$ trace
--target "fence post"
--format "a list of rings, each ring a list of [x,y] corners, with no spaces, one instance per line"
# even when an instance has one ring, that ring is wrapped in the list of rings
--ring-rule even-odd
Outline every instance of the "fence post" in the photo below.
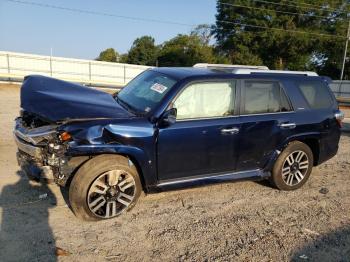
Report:
[[[124,63],[124,86],[126,83],[126,66]]]
[[[89,66],[89,76],[90,86],[91,84],[91,63],[90,60],[88,64]]]
[[[50,54],[50,72],[51,78],[53,74],[52,73],[52,57]]]
[[[9,75],[10,73],[10,58],[8,53],[6,54],[7,60],[7,69]]]

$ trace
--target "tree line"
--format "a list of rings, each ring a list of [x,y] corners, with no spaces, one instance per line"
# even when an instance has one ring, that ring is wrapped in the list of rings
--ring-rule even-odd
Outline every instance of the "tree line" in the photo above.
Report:
[[[309,70],[316,71],[320,74],[329,76],[334,79],[339,79],[342,65],[342,61],[349,20],[349,1],[335,0],[311,0],[307,3],[303,0],[290,1],[262,0],[217,0],[216,24],[212,25],[199,25],[190,34],[180,34],[169,40],[159,45],[155,45],[155,39],[151,36],[142,36],[134,41],[129,51],[125,54],[118,54],[112,47],[101,52],[96,60],[154,66],[192,66],[196,63],[215,63],[255,65],[266,65],[271,69],[294,70]],[[344,79],[350,79],[350,62],[347,58],[344,75]]]

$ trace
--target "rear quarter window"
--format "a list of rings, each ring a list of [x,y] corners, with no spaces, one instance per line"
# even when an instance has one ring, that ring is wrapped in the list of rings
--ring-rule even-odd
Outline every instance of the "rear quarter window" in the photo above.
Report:
[[[303,95],[309,105],[310,109],[317,109],[328,108],[332,107],[333,103],[332,95],[327,85],[321,81],[299,81],[297,84],[299,89]]]
[[[244,88],[244,92],[245,92],[243,104],[243,114],[255,114],[274,113],[291,111],[292,109],[290,105],[287,97],[284,91],[279,82],[275,81],[246,80],[245,79]]]

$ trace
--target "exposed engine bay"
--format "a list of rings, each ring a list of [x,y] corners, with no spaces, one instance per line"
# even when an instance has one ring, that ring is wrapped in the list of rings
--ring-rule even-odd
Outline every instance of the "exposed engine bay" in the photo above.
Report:
[[[89,158],[90,157],[76,157],[72,158],[65,155],[68,145],[62,138],[61,134],[57,130],[58,125],[50,123],[35,115],[22,110],[21,116],[16,119],[14,134],[18,149],[17,157],[18,163],[27,176],[35,180],[45,179],[48,182],[55,182],[60,185],[65,185],[69,177],[76,167]]]

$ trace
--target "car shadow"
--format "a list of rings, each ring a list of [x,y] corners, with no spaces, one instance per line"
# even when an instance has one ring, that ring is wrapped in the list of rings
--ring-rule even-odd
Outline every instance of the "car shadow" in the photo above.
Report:
[[[65,203],[70,210],[72,210],[71,207],[69,200],[69,187],[67,186],[63,187],[61,186],[59,187],[63,200],[64,198]]]
[[[276,189],[271,183],[269,180],[270,179],[262,179],[264,180],[259,180],[253,181],[256,183],[262,186],[272,189]]]
[[[56,198],[47,185],[43,183],[36,183],[30,182],[26,176],[20,171],[18,171],[19,181],[14,184],[8,185],[4,187],[0,195],[0,205],[2,208],[2,213],[0,227],[0,261],[56,261],[55,246],[55,240],[49,222],[49,209],[53,207],[56,203]]]
[[[341,136],[345,136],[350,137],[350,128],[347,130],[342,130],[341,135]]]
[[[314,240],[306,245],[297,250],[292,254],[291,261],[349,261],[350,257],[350,226],[345,226],[329,233],[328,234],[319,236]]]

